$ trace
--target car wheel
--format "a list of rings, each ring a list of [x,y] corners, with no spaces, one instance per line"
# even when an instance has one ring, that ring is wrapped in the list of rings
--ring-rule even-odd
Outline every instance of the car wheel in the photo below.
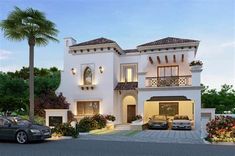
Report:
[[[18,131],[20,132],[17,132],[16,137],[16,141],[21,144],[24,144],[28,142],[28,137],[26,133],[27,132],[22,131]]]

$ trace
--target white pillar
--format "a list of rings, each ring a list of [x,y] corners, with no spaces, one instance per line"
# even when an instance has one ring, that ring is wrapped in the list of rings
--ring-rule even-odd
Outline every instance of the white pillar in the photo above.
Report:
[[[192,75],[192,86],[200,86],[201,84],[201,78],[202,66],[201,65],[197,65],[195,66],[191,66],[191,70],[190,68]]]
[[[138,94],[138,99],[137,112],[139,116],[140,114],[143,118],[144,112],[144,103],[146,99],[145,100],[143,93],[142,95],[140,91]]]

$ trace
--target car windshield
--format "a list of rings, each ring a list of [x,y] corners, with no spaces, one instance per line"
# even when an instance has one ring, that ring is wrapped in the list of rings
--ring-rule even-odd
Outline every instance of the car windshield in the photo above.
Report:
[[[189,120],[188,116],[176,116],[175,115],[174,120]]]
[[[156,115],[151,118],[154,120],[166,120],[166,117],[164,116],[156,116]]]

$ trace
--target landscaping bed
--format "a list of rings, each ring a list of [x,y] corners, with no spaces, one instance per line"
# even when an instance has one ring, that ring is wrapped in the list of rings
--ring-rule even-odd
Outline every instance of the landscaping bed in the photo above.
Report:
[[[210,121],[207,125],[207,130],[208,134],[205,140],[213,144],[222,144],[224,145],[231,144],[235,145],[235,119],[231,117],[227,116],[217,116],[216,118]]]

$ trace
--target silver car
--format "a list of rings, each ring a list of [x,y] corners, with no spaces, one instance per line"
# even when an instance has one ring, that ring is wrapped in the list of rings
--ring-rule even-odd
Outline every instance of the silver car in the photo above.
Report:
[[[172,122],[172,129],[175,130],[177,129],[190,130],[192,129],[192,125],[191,120],[190,121],[188,116],[178,115],[176,116],[174,116],[174,118]]]

